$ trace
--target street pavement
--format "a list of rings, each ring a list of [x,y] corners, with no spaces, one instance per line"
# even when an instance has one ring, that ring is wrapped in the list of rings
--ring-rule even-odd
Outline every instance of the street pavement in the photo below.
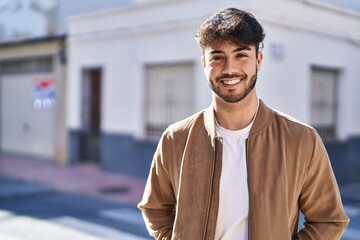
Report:
[[[6,185],[17,188],[17,190],[6,191],[0,190],[1,194],[0,199],[0,239],[8,240],[63,240],[67,239],[76,240],[143,240],[150,239],[147,233],[139,211],[133,206],[92,196],[59,191],[40,185],[3,177],[0,177],[1,189]]]
[[[151,239],[146,230],[140,211],[136,208],[136,204],[140,201],[146,180],[124,175],[103,171],[98,166],[85,164],[70,166],[64,166],[40,160],[33,160],[0,156],[0,239],[9,240],[144,240]]]
[[[66,239],[77,240],[140,240],[151,239],[147,233],[140,212],[136,208],[136,204],[140,201],[146,180],[107,171],[103,171],[97,166],[84,164],[69,166],[63,166],[50,162],[0,156],[0,239],[9,240],[62,240]],[[341,240],[360,240],[360,184],[340,186],[340,190],[346,212],[352,221]]]

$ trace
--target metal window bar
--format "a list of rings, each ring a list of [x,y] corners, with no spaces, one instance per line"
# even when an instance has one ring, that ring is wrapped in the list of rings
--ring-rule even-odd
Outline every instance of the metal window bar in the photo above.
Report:
[[[178,64],[168,64],[152,66],[148,66],[146,70],[147,72],[147,96],[146,103],[147,107],[146,122],[145,127],[147,136],[157,138],[161,135],[168,125],[185,117],[190,115],[192,111],[193,101],[192,87],[193,69],[193,65],[186,63],[180,63]]]
[[[14,59],[10,60],[6,60],[1,63],[1,69],[3,74],[23,73],[40,72],[51,72],[53,69],[53,60],[52,56],[41,56],[37,57],[29,58]]]
[[[313,68],[312,72],[311,93],[311,125],[318,131],[320,135],[323,139],[327,139],[336,138],[337,134],[337,105],[338,107],[337,91],[338,71],[333,69]]]

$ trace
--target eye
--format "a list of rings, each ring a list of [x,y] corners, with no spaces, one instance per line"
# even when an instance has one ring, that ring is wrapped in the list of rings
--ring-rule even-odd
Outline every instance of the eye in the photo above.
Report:
[[[219,61],[223,59],[224,59],[224,57],[220,55],[215,55],[211,57],[210,56],[210,61]]]
[[[244,53],[239,53],[235,56],[239,58],[244,58],[248,57],[248,55]]]

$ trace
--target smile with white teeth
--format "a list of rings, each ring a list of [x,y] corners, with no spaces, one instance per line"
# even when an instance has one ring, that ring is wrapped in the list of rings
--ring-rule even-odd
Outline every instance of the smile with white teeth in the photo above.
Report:
[[[222,82],[227,85],[234,85],[240,82],[242,80],[240,79],[234,79],[230,80],[223,80]]]

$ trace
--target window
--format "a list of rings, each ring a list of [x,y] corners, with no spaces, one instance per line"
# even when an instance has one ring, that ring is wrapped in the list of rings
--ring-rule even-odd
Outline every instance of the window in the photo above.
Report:
[[[168,125],[191,115],[193,108],[193,65],[184,63],[182,64],[172,64],[149,66],[146,69],[147,78],[146,119],[146,132],[147,136],[159,137]]]
[[[53,64],[52,57],[50,56],[38,56],[40,57],[28,58],[20,59],[8,60],[1,63],[1,67],[2,73],[8,74],[15,73],[20,73],[41,72],[51,72],[53,69]]]
[[[338,71],[334,69],[330,69],[318,68],[314,67],[312,70],[311,89],[311,125],[316,128],[322,138],[335,138],[337,129],[336,127],[337,123],[337,114],[338,100],[337,96],[338,76]]]

